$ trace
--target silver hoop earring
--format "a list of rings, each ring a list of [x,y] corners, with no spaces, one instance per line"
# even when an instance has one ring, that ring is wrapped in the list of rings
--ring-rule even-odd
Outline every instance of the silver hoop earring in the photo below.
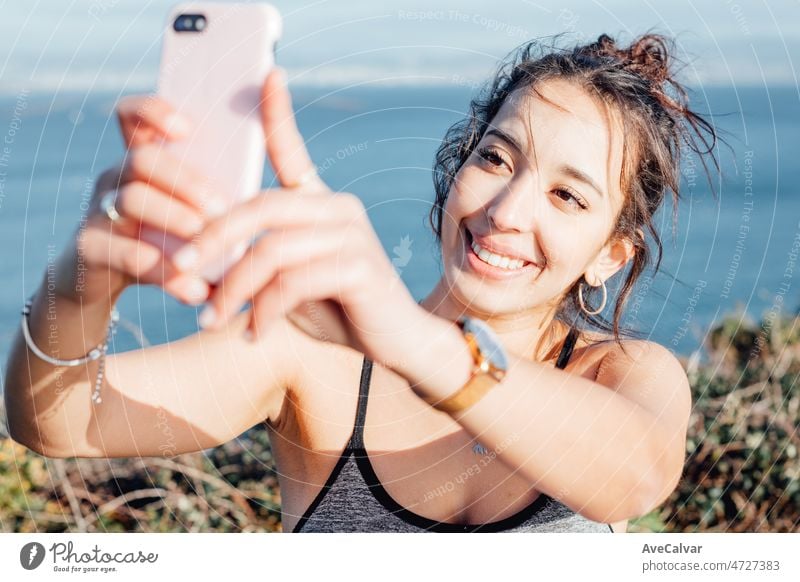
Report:
[[[603,296],[601,304],[599,308],[595,311],[588,311],[585,305],[582,293],[583,283],[579,283],[579,290],[578,297],[580,305],[583,311],[589,315],[595,315],[601,312],[604,308],[606,304],[607,298],[607,291],[605,281],[602,281]]]

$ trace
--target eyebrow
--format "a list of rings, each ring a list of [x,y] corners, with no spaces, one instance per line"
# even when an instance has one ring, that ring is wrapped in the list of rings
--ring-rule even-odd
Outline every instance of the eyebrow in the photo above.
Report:
[[[604,193],[596,183],[589,175],[575,167],[567,164],[561,166],[560,172],[584,183],[596,191],[601,198],[605,197]]]
[[[605,197],[605,193],[589,175],[577,168],[568,164],[564,164],[559,169],[560,173],[564,174],[587,185],[596,191],[601,198]],[[505,132],[497,128],[492,128],[486,131],[484,135],[494,135],[508,143],[516,149],[520,154],[525,155],[525,150],[518,140]]]
[[[494,135],[507,142],[520,152],[518,153],[525,155],[525,149],[516,139],[505,132],[497,128],[492,128],[484,132],[486,136],[490,135]]]

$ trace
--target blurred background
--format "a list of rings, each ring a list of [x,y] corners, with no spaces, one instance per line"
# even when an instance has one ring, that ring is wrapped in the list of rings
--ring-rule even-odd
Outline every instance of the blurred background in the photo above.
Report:
[[[623,44],[647,30],[674,36],[695,110],[705,113],[731,146],[718,149],[723,172],[713,177],[714,199],[698,158],[686,158],[676,230],[672,230],[672,206],[664,206],[657,220],[665,251],[660,273],[645,273],[632,295],[622,324],[671,349],[685,363],[696,394],[685,479],[666,506],[630,526],[632,531],[797,531],[800,518],[798,407],[798,258],[800,231],[800,96],[795,59],[800,53],[800,6],[795,2],[643,2],[511,1],[491,4],[469,0],[431,2],[279,1],[273,2],[284,18],[276,61],[287,69],[298,122],[319,172],[332,188],[359,194],[395,266],[417,300],[425,296],[440,276],[439,256],[427,219],[433,196],[431,173],[434,153],[448,127],[464,116],[470,99],[508,53],[527,40],[562,34],[561,44],[585,43],[606,32]],[[19,311],[78,224],[97,175],[124,154],[113,110],[120,96],[154,91],[165,19],[172,2],[108,0],[3,2],[0,24],[0,225],[0,362],[4,362],[19,325]],[[0,530],[138,530],[143,531],[280,530],[279,496],[263,431],[254,430],[228,445],[181,460],[146,460],[101,462],[44,459],[5,439],[0,454]],[[128,289],[117,304],[123,318],[112,352],[175,340],[197,330],[197,308],[183,305],[153,286]],[[180,497],[157,492],[129,504],[126,497],[143,486],[174,493],[167,484],[180,483]],[[187,477],[189,468],[217,478]],[[263,185],[272,186],[273,176],[268,166]],[[165,480],[158,488],[151,482],[155,473]]]

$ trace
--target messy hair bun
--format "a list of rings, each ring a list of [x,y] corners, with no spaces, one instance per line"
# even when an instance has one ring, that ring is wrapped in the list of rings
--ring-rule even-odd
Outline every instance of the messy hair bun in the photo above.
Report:
[[[633,73],[647,82],[651,94],[670,115],[682,118],[685,123],[684,129],[691,131],[693,135],[689,140],[694,145],[692,149],[698,153],[705,154],[711,153],[715,149],[717,137],[716,133],[708,122],[691,110],[687,91],[677,79],[676,60],[673,55],[676,51],[673,40],[660,34],[647,34],[639,37],[626,47],[619,47],[613,38],[606,34],[601,34],[596,41],[576,50],[599,59],[609,59],[611,65]],[[703,144],[703,148],[697,147],[699,143]]]
[[[691,108],[687,90],[677,79],[675,51],[672,39],[655,33],[637,37],[626,47],[619,47],[611,36],[603,34],[594,42],[567,48],[530,41],[517,48],[503,61],[479,94],[471,100],[468,115],[449,129],[436,153],[434,168],[435,201],[429,216],[431,226],[440,242],[444,206],[455,176],[475,148],[494,117],[510,94],[521,89],[536,93],[539,84],[552,79],[563,79],[575,83],[618,113],[624,132],[621,189],[625,198],[609,239],[626,237],[635,246],[635,254],[620,286],[611,323],[601,314],[590,314],[580,308],[578,293],[581,286],[588,287],[583,277],[574,282],[562,299],[557,317],[577,326],[580,320],[605,331],[611,331],[619,343],[621,332],[636,336],[632,330],[621,330],[620,322],[625,304],[637,279],[651,263],[651,254],[644,232],[649,232],[656,246],[655,271],[660,267],[663,249],[653,218],[668,192],[674,197],[673,234],[677,225],[681,160],[684,154],[697,154],[711,184],[711,174],[705,159],[708,155],[717,171],[720,167],[714,154],[718,138],[714,127]],[[589,298],[597,288],[590,287]]]
[[[617,46],[614,39],[606,34],[602,34],[597,41],[586,46],[584,50],[587,54],[614,59],[623,67],[649,80],[655,85],[661,85],[670,79],[670,48],[667,44],[667,40],[663,36],[650,34],[639,38],[626,48],[621,48]]]

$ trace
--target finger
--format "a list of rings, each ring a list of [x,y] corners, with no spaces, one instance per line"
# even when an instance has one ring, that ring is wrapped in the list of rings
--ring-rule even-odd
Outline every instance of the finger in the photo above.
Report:
[[[167,150],[156,144],[150,144],[130,150],[123,163],[121,181],[126,183],[138,180],[152,185],[168,195],[174,195],[201,212],[205,216],[218,216],[225,212],[227,205],[225,199],[220,193],[222,189],[207,176],[192,166],[178,159]]]
[[[207,283],[193,274],[180,271],[169,259],[158,246],[139,239],[112,233],[102,225],[88,221],[78,237],[78,248],[85,261],[94,268],[109,268],[125,274],[141,284],[156,284],[184,303],[196,305],[206,300],[209,290]]]
[[[348,262],[347,252],[349,248],[358,248],[357,237],[353,232],[341,227],[327,227],[323,228],[300,228],[272,231],[264,235],[248,250],[247,254],[228,270],[213,292],[208,302],[211,312],[202,319],[201,326],[217,329],[223,325],[245,305],[263,287],[280,271],[307,263],[321,257],[325,257],[337,263]]]
[[[147,224],[156,229],[172,233],[185,238],[189,238],[201,231],[204,225],[204,218],[200,211],[174,197],[172,197],[144,182],[137,181],[125,184],[118,189],[115,206],[120,215],[124,218]]]
[[[207,223],[197,239],[197,249],[204,263],[209,261],[231,245],[243,240],[252,240],[266,229],[349,223],[360,219],[366,214],[363,204],[354,194],[311,194],[299,197],[290,189],[276,189],[267,191],[234,207],[226,214]]]
[[[282,270],[262,289],[256,295],[253,300],[250,320],[247,330],[253,341],[257,341],[271,323],[285,314],[291,313],[303,302],[326,299],[331,299],[341,302],[346,301],[346,297],[365,284],[370,275],[367,261],[362,257],[338,263],[333,256],[323,256],[308,262]]]
[[[117,114],[124,143],[126,148],[136,147],[162,139],[178,139],[187,135],[191,129],[191,121],[184,115],[179,113],[166,101],[156,95],[140,96],[124,96],[117,105]]]
[[[281,67],[274,67],[262,85],[261,102],[262,121],[266,142],[266,151],[279,184],[285,187],[291,187],[301,182],[310,187],[302,193],[328,188],[316,172],[316,168],[309,154],[302,136],[297,126],[292,104],[291,95],[288,88],[286,71]]]

